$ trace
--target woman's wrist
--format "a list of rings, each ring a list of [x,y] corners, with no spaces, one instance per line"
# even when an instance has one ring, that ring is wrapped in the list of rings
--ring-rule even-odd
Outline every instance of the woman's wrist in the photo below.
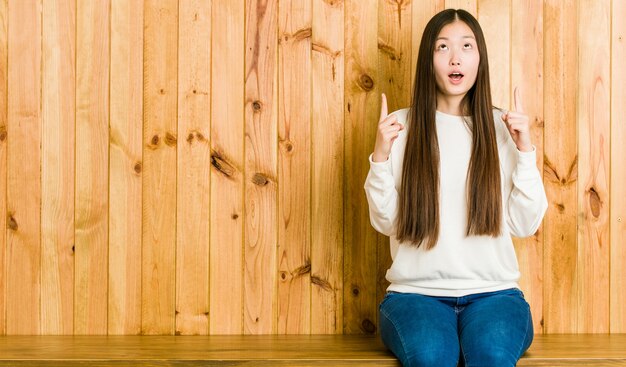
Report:
[[[388,156],[382,155],[380,153],[374,152],[372,156],[372,160],[377,163],[384,162],[388,159]]]

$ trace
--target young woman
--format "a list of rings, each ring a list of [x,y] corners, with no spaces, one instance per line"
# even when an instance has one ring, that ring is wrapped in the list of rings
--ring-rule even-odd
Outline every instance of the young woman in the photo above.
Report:
[[[466,11],[449,9],[436,14],[426,26],[420,46],[411,107],[388,114],[384,93],[374,152],[370,156],[370,170],[365,183],[371,222],[376,230],[390,237],[392,265],[385,275],[391,286],[380,306],[380,330],[383,341],[405,366],[456,366],[459,362],[468,366],[514,366],[533,341],[533,328],[530,309],[517,282],[520,275],[511,236],[526,237],[535,233],[547,208],[547,201],[541,178],[535,163],[536,155],[529,131],[529,117],[523,113],[519,92],[514,92],[515,110],[506,112],[492,107],[486,45],[482,31],[476,19]]]

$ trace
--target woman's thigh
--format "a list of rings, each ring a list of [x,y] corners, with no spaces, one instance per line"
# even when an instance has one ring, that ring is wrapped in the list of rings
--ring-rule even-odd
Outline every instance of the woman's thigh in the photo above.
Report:
[[[507,290],[485,297],[479,298],[467,305],[459,316],[459,327],[461,348],[466,367],[485,366],[514,366],[533,340],[533,332],[532,319],[529,306],[520,290]]]
[[[460,355],[456,314],[453,308],[429,297],[416,294],[396,293],[388,293],[380,306],[380,333],[384,343],[400,360],[404,366],[456,366]]]

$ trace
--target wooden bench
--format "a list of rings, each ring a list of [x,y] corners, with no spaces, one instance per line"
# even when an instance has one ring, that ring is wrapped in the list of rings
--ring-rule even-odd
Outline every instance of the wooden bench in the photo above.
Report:
[[[0,366],[304,366],[401,366],[385,348],[378,337],[341,335],[285,336],[267,336],[6,336],[0,337]],[[626,334],[601,335],[564,335],[536,335],[532,346],[517,366],[626,366]]]

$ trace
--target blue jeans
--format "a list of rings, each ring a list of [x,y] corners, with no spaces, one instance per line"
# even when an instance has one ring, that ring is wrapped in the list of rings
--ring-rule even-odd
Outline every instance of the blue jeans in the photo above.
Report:
[[[513,367],[532,342],[534,333],[530,308],[521,290],[514,288],[500,291],[475,294],[459,297],[437,297],[408,293],[388,292],[380,305],[380,331],[383,342],[399,359],[403,366],[435,366],[439,367],[463,365],[467,367],[486,366]]]

